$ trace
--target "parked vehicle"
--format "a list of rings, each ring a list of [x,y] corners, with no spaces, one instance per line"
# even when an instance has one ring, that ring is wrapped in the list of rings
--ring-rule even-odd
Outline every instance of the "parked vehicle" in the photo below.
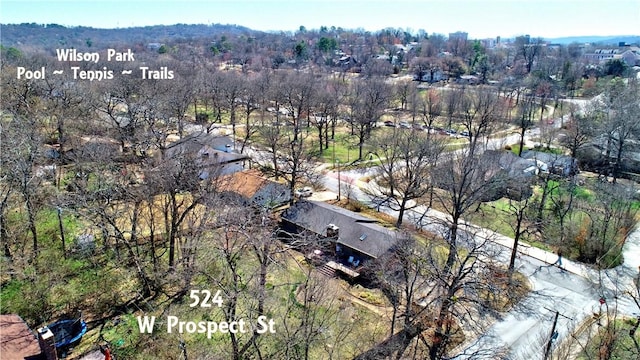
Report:
[[[299,189],[298,188],[295,192],[295,195],[298,197],[309,197],[313,194],[313,190],[309,187],[304,187]]]
[[[390,121],[386,120],[388,121],[384,121],[384,125],[390,127],[395,127],[395,126],[394,122]]]

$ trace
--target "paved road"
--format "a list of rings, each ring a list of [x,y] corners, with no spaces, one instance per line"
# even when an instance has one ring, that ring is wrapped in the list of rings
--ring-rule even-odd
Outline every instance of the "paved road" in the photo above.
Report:
[[[640,266],[640,230],[636,229],[630,236],[624,249],[625,263],[618,268],[600,272],[567,260],[563,260],[564,270],[552,265],[557,259],[557,255],[536,248],[520,246],[520,255],[516,263],[518,270],[529,278],[533,290],[519,305],[489,326],[474,347],[494,348],[507,347],[511,359],[542,359],[545,345],[550,333],[555,311],[560,313],[557,326],[558,336],[555,343],[561,343],[584,319],[601,310],[599,300],[602,296],[611,303],[617,302],[620,313],[633,316],[640,311],[629,298],[619,293],[616,289],[632,286],[632,279],[638,276],[638,266]],[[367,186],[357,179],[365,175],[361,172],[351,171],[341,171],[342,197],[346,195],[397,218],[398,212],[386,206],[377,204],[361,189]],[[491,239],[498,253],[498,258],[507,263],[514,240],[485,229],[474,229],[473,233],[479,238],[486,237]],[[489,139],[486,143],[486,149],[500,149],[506,145],[519,142],[520,136],[514,133],[501,138]],[[423,217],[421,225],[433,231],[445,231],[434,224],[446,215],[430,210],[427,216]],[[338,174],[330,170],[324,177],[324,186],[329,190],[338,193]],[[405,224],[414,223],[427,209],[423,205],[405,213]],[[247,147],[246,151],[255,161],[264,162],[269,159],[268,153]],[[527,133],[525,140],[539,135],[539,129],[533,129]],[[581,111],[585,108],[589,101],[578,101]],[[458,359],[470,359],[470,356],[460,355]],[[346,182],[351,184],[348,191],[344,191]],[[559,127],[562,122],[557,119],[554,124]],[[485,359],[494,359],[490,355]]]
[[[637,276],[640,263],[640,229],[636,229],[630,236],[624,249],[625,263],[617,268],[605,271],[601,273],[584,265],[563,259],[563,270],[552,264],[558,259],[557,255],[529,246],[520,246],[520,255],[516,263],[518,270],[529,278],[533,291],[515,308],[491,325],[481,337],[475,347],[492,348],[508,347],[510,358],[527,360],[543,358],[543,349],[549,336],[556,311],[560,312],[557,326],[558,336],[554,345],[566,339],[576,327],[588,317],[601,311],[599,300],[602,296],[612,304],[616,301],[621,314],[634,315],[640,311],[627,295],[618,293],[617,289],[631,287],[633,279]],[[405,224],[415,224],[426,210],[428,214],[422,218],[421,226],[432,231],[444,231],[441,224],[446,215],[419,205],[418,207],[405,213]],[[491,239],[500,260],[507,264],[514,240],[485,229],[474,228],[471,232],[480,240],[484,238]],[[349,183],[353,184],[350,196],[372,207],[376,207],[369,195],[362,191],[367,185],[357,180],[362,174],[355,171],[341,172],[340,179],[342,184]],[[324,179],[324,186],[337,194],[338,177],[336,172],[328,172]],[[398,212],[383,205],[378,210],[397,218]],[[471,359],[472,357],[461,355],[458,359]],[[493,359],[490,355],[485,359]]]

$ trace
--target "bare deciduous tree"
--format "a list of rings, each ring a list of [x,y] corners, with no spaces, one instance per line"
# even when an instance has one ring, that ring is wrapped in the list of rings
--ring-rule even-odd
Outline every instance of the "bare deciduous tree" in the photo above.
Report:
[[[433,172],[434,184],[444,191],[435,193],[436,198],[448,216],[447,223],[449,230],[447,241],[449,245],[449,252],[447,262],[449,266],[453,265],[457,251],[458,231],[462,218],[473,206],[477,206],[480,202],[492,200],[505,185],[505,179],[493,164],[480,160],[480,156],[473,156],[473,150],[465,150],[453,153],[440,165]]]
[[[33,256],[37,258],[38,250],[38,234],[36,224],[37,213],[43,204],[41,183],[43,178],[36,175],[35,168],[42,155],[42,146],[44,139],[42,131],[45,127],[46,117],[39,98],[44,95],[44,83],[39,80],[17,80],[15,68],[9,69],[5,66],[2,76],[3,89],[1,96],[4,111],[9,115],[2,118],[0,140],[2,144],[2,156],[3,180],[18,191],[22,198],[26,213],[28,230],[31,235]],[[39,58],[33,58],[25,65],[34,67],[41,63]]]
[[[576,158],[580,149],[590,141],[595,136],[595,123],[594,114],[587,110],[587,112],[583,114],[579,114],[575,111],[572,105],[570,120],[565,126],[566,130],[563,134],[565,135],[560,142],[562,146],[569,150],[570,157]]]
[[[470,156],[476,154],[476,150],[481,151],[479,140],[490,136],[494,131],[499,119],[503,114],[502,103],[496,94],[487,88],[482,87],[475,90],[466,89],[463,96],[460,100],[459,106],[462,118],[462,124],[469,134],[469,144]]]
[[[360,80],[354,82],[350,96],[350,123],[355,130],[358,138],[358,159],[363,159],[363,150],[365,142],[369,137],[372,129],[375,124],[381,117],[390,100],[390,96],[391,92],[388,85],[381,79],[374,78],[370,79]]]
[[[431,187],[429,177],[444,147],[442,143],[429,136],[424,132],[415,130],[409,131],[395,127],[391,133],[382,133],[371,142],[371,152],[375,153],[379,160],[378,175],[374,182],[371,191],[375,194],[381,193],[386,203],[399,212],[396,224],[397,228],[402,225],[404,215],[406,210],[417,206],[415,200],[419,199],[428,193]]]
[[[521,156],[522,154],[525,142],[525,135],[530,129],[534,127],[534,120],[533,116],[535,107],[533,103],[533,99],[531,97],[527,97],[527,98],[519,102],[517,106],[518,111],[514,122],[520,130],[520,145],[518,151],[518,156]]]
[[[355,358],[359,360],[389,358],[400,359],[408,357],[437,360],[450,358],[453,348],[462,343],[468,333],[474,336],[484,330],[477,324],[482,317],[493,312],[493,297],[499,285],[494,277],[495,265],[489,259],[496,255],[488,251],[485,242],[473,240],[474,233],[470,230],[460,242],[465,248],[455,254],[452,267],[448,267],[442,256],[443,245],[437,236],[431,236],[425,241],[418,241],[408,238],[400,238],[394,252],[383,259],[375,269],[377,281],[393,305],[392,332],[386,339],[374,347],[361,353]],[[472,358],[487,350],[470,347],[462,351]],[[491,348],[490,353],[497,358],[502,358],[506,349]],[[397,330],[395,325],[397,321],[403,321]]]
[[[527,74],[531,73],[532,70],[535,63],[540,57],[542,55],[543,49],[544,40],[541,38],[530,39],[530,36],[520,36],[516,38],[515,45],[518,57],[522,58],[525,64]]]

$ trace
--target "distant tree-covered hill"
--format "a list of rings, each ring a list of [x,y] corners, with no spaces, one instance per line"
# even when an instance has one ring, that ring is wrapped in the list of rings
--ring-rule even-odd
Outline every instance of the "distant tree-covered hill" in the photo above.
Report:
[[[620,35],[618,36],[577,36],[569,37],[549,38],[545,40],[555,43],[563,44],[576,43],[588,43],[604,45],[618,45],[618,43],[623,42],[632,44],[640,42],[640,36],[636,35]]]
[[[185,24],[165,25],[111,29],[101,29],[89,27],[69,27],[53,24],[22,23],[24,24],[0,24],[0,43],[4,46],[28,47],[32,46],[40,48],[59,47],[70,47],[83,48],[88,47],[101,48],[117,44],[146,43],[195,39],[209,37],[220,34],[248,34],[255,32],[243,26],[218,24],[210,25],[189,25]]]

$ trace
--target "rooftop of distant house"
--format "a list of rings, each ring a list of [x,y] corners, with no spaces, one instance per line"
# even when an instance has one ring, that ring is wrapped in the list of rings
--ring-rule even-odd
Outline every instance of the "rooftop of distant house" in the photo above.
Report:
[[[177,158],[181,156],[189,156],[200,161],[198,165],[205,166],[228,163],[243,160],[249,157],[244,154],[240,154],[234,151],[234,141],[230,138],[226,136],[216,136],[205,133],[197,133],[185,137],[169,145],[166,150],[166,154],[168,158]]]
[[[287,186],[283,184],[265,178],[259,170],[251,169],[222,176],[220,180],[223,191],[229,191],[239,195],[248,200],[263,206],[271,207],[280,205],[289,201],[291,196],[290,192]]]

